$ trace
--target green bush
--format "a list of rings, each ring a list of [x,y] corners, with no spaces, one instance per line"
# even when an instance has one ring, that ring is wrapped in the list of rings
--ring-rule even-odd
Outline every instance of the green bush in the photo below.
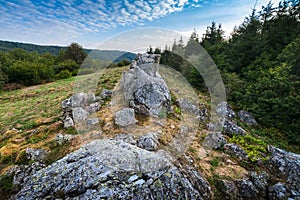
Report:
[[[64,70],[62,71],[55,76],[57,80],[58,79],[63,79],[70,78],[72,75],[70,71],[68,70]]]

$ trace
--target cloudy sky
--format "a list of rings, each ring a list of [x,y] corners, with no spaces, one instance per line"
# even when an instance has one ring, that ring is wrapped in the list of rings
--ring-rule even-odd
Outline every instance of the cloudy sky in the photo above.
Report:
[[[120,1],[116,0],[0,0],[0,40],[16,41],[29,43],[50,45],[61,45],[65,46],[73,42],[77,42],[81,44],[86,48],[96,48],[101,42],[114,35],[130,30],[147,27],[154,27],[170,29],[189,36],[195,27],[200,36],[205,30],[208,25],[213,21],[221,23],[228,36],[235,25],[239,25],[243,20],[245,16],[250,14],[255,4],[255,0],[149,0],[145,1],[129,0]],[[257,0],[257,8],[260,9],[262,5],[266,5],[269,0]],[[276,6],[279,0],[273,0]]]

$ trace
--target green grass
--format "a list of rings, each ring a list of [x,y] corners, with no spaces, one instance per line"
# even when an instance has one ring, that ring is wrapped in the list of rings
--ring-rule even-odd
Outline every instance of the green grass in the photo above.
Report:
[[[264,161],[268,160],[267,147],[267,143],[266,143],[262,140],[256,138],[250,135],[241,136],[239,135],[234,135],[233,137],[228,140],[230,141],[228,142],[237,144],[241,146],[247,154],[251,162],[256,162],[260,160]]]
[[[43,124],[43,119],[50,123],[54,121],[48,121],[48,118],[60,116],[61,112],[60,106],[62,100],[68,97],[72,92],[72,84],[76,78],[72,77],[72,78],[61,80],[51,83],[43,85],[33,86],[31,90],[27,90],[28,88],[18,90],[9,92],[5,92],[1,94],[0,99],[0,128],[1,126],[0,134],[2,134],[9,129],[16,128],[20,130],[23,130],[35,128],[42,124]]]

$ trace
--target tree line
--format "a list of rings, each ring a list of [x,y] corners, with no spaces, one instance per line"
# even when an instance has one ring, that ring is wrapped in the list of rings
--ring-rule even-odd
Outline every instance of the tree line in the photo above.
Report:
[[[200,45],[207,51],[214,61],[220,71],[226,87],[227,96],[228,100],[239,110],[244,109],[254,114],[254,115],[263,126],[270,127],[274,127],[284,133],[283,137],[292,145],[300,145],[300,34],[300,5],[299,0],[285,0],[276,5],[270,2],[260,10],[253,9],[251,14],[247,16],[241,25],[234,28],[229,39],[224,37],[224,32],[221,25],[213,21],[201,39],[195,30],[186,45],[181,38],[173,43],[172,47],[166,46],[161,55],[161,63],[170,66],[179,71],[184,75],[194,87],[205,92],[206,87],[202,77],[194,67],[184,59],[184,55],[191,55],[199,53],[199,48],[195,48],[195,45]]]
[[[96,71],[97,69],[105,67],[120,67],[131,63],[124,57],[131,57],[135,54],[126,53],[117,51],[101,51],[95,50],[91,56],[87,56],[86,50],[83,49],[82,46],[76,43],[71,43],[68,47],[60,49],[58,56],[48,52],[42,53],[27,51],[21,48],[15,48],[9,51],[0,51],[0,91],[3,89],[17,89],[23,85],[29,86],[54,81],[54,80],[67,78],[77,75],[80,67],[80,75],[92,73]],[[113,58],[117,58],[115,62],[108,60],[101,60],[97,57],[102,57],[106,55],[106,53],[110,52],[114,55]]]

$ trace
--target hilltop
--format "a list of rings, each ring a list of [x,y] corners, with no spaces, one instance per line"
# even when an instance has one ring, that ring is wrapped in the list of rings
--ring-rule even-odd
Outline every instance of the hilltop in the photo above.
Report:
[[[148,58],[139,60],[126,67],[105,69],[101,76],[89,75],[82,76],[77,80],[73,78],[5,93],[1,97],[1,139],[1,157],[2,175],[0,179],[1,198],[7,198],[10,194],[17,193],[15,199],[38,198],[83,198],[140,199],[173,197],[195,199],[269,199],[278,199],[282,196],[299,198],[298,186],[299,179],[300,156],[269,145],[258,136],[252,134],[253,130],[258,129],[256,120],[246,111],[235,112],[227,102],[220,102],[215,110],[225,122],[222,126],[222,132],[214,128],[219,124],[207,124],[209,120],[210,98],[207,94],[190,90],[184,82],[177,83],[181,75],[168,68],[159,68],[159,74],[152,61]],[[74,93],[74,84],[92,84],[95,78],[98,82],[95,93],[87,92]]]

